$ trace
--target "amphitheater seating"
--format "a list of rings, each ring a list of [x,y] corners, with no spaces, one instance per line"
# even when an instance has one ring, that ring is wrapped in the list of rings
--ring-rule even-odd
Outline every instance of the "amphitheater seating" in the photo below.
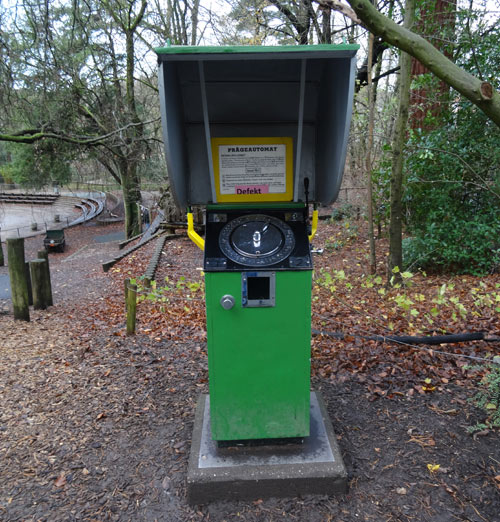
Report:
[[[59,194],[37,194],[15,193],[0,193],[0,202],[4,203],[27,204],[50,205],[54,203],[60,196]]]

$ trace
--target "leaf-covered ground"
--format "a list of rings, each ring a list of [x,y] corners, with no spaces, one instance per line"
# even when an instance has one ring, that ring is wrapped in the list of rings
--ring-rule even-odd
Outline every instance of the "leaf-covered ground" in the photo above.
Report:
[[[225,502],[193,508],[186,504],[185,481],[195,403],[200,393],[207,393],[207,364],[201,252],[185,238],[166,242],[158,271],[156,288],[142,289],[140,280],[156,244],[149,243],[104,274],[99,265],[117,252],[117,243],[97,243],[93,238],[115,232],[115,227],[81,227],[68,231],[67,252],[50,256],[56,306],[47,311],[33,312],[30,324],[15,322],[10,315],[0,315],[2,358],[0,374],[0,520],[208,520],[289,521],[365,520],[494,521],[500,512],[500,456],[498,431],[485,429],[472,437],[466,427],[485,421],[487,414],[470,403],[483,372],[468,366],[499,353],[499,343],[483,341],[439,346],[412,346],[366,340],[359,336],[395,334],[423,335],[485,331],[491,337],[500,336],[498,274],[482,278],[404,274],[402,287],[385,285],[385,241],[377,241],[380,279],[367,277],[367,246],[361,222],[322,223],[314,245],[316,249],[313,294],[313,328],[319,332],[312,340],[312,384],[325,398],[349,474],[349,495]],[[140,298],[136,336],[125,337],[124,278],[138,279]],[[25,243],[29,259],[40,247],[36,238]],[[344,340],[332,337],[330,333],[344,333]]]

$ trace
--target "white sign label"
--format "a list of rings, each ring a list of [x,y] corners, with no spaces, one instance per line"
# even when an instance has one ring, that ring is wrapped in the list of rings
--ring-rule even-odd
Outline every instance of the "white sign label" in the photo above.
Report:
[[[220,191],[221,195],[236,194],[253,194],[286,193],[286,144],[264,144],[262,145],[219,145],[219,169]]]

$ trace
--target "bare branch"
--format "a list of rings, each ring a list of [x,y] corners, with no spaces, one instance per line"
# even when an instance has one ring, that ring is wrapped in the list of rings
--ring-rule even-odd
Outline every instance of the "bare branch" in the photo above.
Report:
[[[320,6],[327,7],[339,12],[345,16],[350,19],[356,24],[362,24],[361,20],[359,19],[354,10],[349,7],[348,5],[344,4],[337,0],[315,0]]]
[[[83,146],[101,145],[110,138],[123,132],[132,127],[147,125],[153,123],[158,122],[161,118],[155,118],[144,122],[132,122],[122,127],[111,132],[97,137],[73,136],[44,131],[40,129],[25,130],[10,134],[0,134],[0,141],[30,144],[34,143],[43,139],[54,139]]]
[[[390,19],[382,14],[371,4],[370,0],[347,0],[363,23],[370,31],[381,37],[388,43],[406,52],[418,60],[439,78],[459,92],[482,110],[490,120],[500,127],[500,95],[491,84],[482,81],[455,64],[429,42],[420,36],[400,26]]]

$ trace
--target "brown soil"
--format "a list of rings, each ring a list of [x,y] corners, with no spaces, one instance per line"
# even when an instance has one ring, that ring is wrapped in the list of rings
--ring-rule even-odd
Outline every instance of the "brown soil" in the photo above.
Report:
[[[10,315],[1,315],[2,361],[0,372],[0,519],[7,521],[111,520],[178,521],[362,521],[500,521],[500,452],[497,431],[490,430],[472,437],[466,429],[486,416],[468,400],[474,394],[473,381],[461,364],[448,365],[446,357],[352,340],[344,344],[324,338],[314,340],[313,385],[325,398],[349,475],[350,492],[344,496],[311,496],[283,499],[258,499],[248,502],[221,502],[193,508],[187,505],[185,480],[196,401],[200,393],[207,393],[207,364],[203,326],[203,302],[196,287],[188,292],[179,277],[200,280],[201,254],[185,239],[167,242],[156,279],[162,283],[167,275],[172,288],[166,311],[156,302],[146,300],[139,305],[137,336],[124,336],[123,276],[139,276],[145,269],[155,245],[153,241],[104,275],[99,264],[117,253],[116,243],[96,243],[93,238],[116,230],[112,227],[86,226],[67,231],[67,252],[50,256],[56,306],[47,311],[33,312],[31,323],[14,322]],[[442,381],[432,391],[422,392],[422,380],[433,370]],[[483,344],[473,351],[464,346],[459,351],[480,355],[499,348]],[[37,238],[26,241],[27,259],[41,247]],[[355,256],[354,245],[346,245],[340,257]],[[343,309],[344,320],[354,328],[358,322]],[[324,232],[318,243],[324,245],[329,233]],[[357,362],[356,352],[368,363]]]

